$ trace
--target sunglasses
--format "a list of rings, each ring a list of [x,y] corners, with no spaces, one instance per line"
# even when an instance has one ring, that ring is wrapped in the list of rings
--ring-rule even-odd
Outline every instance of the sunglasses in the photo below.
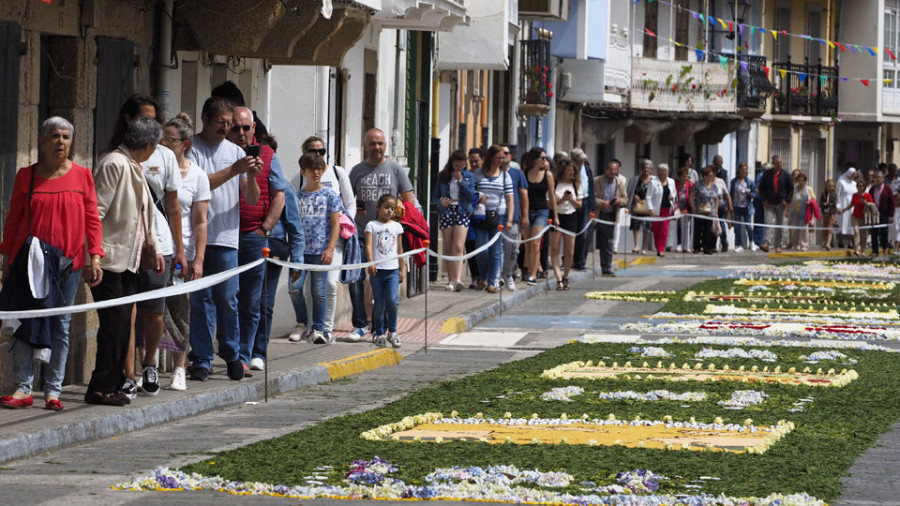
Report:
[[[325,148],[322,148],[318,149],[307,149],[306,153],[311,154],[317,154],[321,156],[325,156],[327,154],[327,150]]]
[[[239,133],[242,129],[244,133],[248,132],[251,128],[251,125],[235,125],[231,127],[231,131],[237,133]]]

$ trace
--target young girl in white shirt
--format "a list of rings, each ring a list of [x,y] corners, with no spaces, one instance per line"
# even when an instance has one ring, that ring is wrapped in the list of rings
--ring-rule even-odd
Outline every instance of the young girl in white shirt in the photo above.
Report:
[[[405,263],[403,258],[391,258],[404,253],[400,237],[404,232],[401,224],[392,220],[397,203],[396,199],[391,194],[383,194],[377,202],[378,218],[369,222],[365,228],[367,261],[378,263],[368,267],[374,299],[373,317],[373,332],[375,344],[380,347],[385,347],[388,343],[398,349],[401,345],[397,332],[397,318],[399,298],[399,284],[403,282]]]

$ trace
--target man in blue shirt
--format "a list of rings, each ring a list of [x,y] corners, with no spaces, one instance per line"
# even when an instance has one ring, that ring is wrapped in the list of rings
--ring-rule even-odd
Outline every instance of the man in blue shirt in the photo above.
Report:
[[[505,157],[505,162],[504,170],[508,171],[513,184],[514,206],[514,212],[512,226],[504,230],[506,237],[515,240],[519,240],[519,230],[520,224],[525,227],[529,227],[528,200],[527,189],[529,185],[524,174],[512,160],[511,150],[508,144],[503,144],[502,146]],[[519,253],[519,244],[504,239],[503,249],[501,278],[509,292],[515,290],[515,275]]]

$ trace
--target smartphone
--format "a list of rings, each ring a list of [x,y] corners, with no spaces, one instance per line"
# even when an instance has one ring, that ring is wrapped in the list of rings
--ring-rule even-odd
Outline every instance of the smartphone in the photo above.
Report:
[[[245,148],[245,152],[247,156],[258,157],[259,157],[260,153],[260,146],[258,145],[250,145]]]

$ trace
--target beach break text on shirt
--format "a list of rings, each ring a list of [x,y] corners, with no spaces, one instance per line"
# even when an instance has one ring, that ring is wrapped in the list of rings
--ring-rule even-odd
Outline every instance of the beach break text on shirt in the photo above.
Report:
[[[357,197],[362,200],[369,202],[375,202],[384,194],[391,192],[392,184],[392,173],[372,173],[364,176],[359,179],[360,193]]]

